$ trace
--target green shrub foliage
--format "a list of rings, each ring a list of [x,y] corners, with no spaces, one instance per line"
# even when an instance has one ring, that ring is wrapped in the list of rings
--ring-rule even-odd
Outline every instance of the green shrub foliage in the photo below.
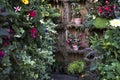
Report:
[[[82,72],[83,71],[85,66],[85,62],[81,61],[75,61],[71,62],[68,66],[67,71],[68,69],[68,73],[74,74],[78,74]]]
[[[92,43],[91,47],[98,51],[100,53],[99,60],[99,64],[98,64],[96,69],[100,72],[100,80],[119,80],[120,78],[120,67],[118,67],[120,64],[120,44],[119,46],[120,40],[120,28],[118,27],[114,29],[110,29],[106,30],[102,38],[100,38],[96,33],[94,37],[91,37],[91,43]]]

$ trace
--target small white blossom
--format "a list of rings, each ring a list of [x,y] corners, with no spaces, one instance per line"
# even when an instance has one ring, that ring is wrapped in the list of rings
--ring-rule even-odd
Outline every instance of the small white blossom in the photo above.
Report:
[[[98,1],[99,0],[94,0],[94,3],[97,3]]]
[[[97,17],[94,15],[92,15],[92,18],[95,19]]]
[[[14,37],[19,38],[23,35],[20,34],[18,35],[14,35]]]
[[[43,24],[44,24],[44,20],[42,19],[39,21]]]
[[[120,19],[114,19],[109,21],[111,26],[118,27],[120,27]]]

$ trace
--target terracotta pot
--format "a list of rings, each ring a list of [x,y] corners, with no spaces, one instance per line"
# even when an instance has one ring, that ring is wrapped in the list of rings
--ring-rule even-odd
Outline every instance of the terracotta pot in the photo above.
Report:
[[[80,25],[82,21],[82,19],[80,18],[74,18],[73,21],[76,25]]]

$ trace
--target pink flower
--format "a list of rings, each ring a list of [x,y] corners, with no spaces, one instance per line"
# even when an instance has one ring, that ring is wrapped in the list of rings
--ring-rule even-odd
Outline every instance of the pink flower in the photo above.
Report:
[[[0,51],[0,57],[4,57],[5,53],[1,50]]]
[[[98,12],[102,13],[103,11],[102,7],[99,7],[98,10]]]
[[[108,0],[105,1],[106,4],[110,4]]]
[[[16,12],[21,10],[21,7],[17,6],[18,7],[14,7],[15,11]]]
[[[83,37],[84,35],[85,34],[81,32],[79,35],[79,37]]]
[[[34,27],[30,29],[31,37],[35,39],[36,38],[37,32],[36,27],[35,29]]]
[[[36,13],[34,10],[32,10],[28,12],[28,14],[30,17],[34,17],[35,18],[37,14]]]
[[[118,7],[115,5],[114,4],[113,9],[116,9]]]
[[[66,44],[70,44],[70,39],[67,39],[66,42]]]
[[[85,47],[85,43],[83,42],[80,43],[81,47]]]

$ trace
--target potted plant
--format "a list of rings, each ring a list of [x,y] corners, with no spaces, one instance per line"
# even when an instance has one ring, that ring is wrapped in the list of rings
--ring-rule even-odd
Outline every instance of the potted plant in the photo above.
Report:
[[[82,21],[81,17],[80,8],[81,10],[81,5],[77,3],[71,3],[72,7],[72,22],[76,24],[76,25],[80,25],[81,23],[81,19]]]

